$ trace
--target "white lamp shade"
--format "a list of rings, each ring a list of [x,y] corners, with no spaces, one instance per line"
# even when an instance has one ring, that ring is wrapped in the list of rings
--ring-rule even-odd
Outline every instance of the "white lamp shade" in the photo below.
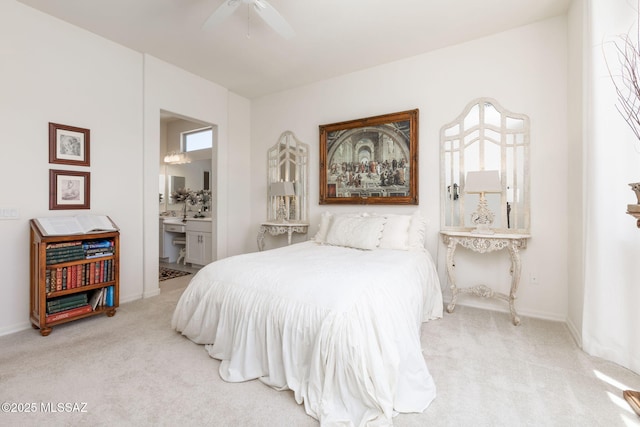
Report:
[[[465,184],[465,193],[499,193],[502,191],[502,187],[498,170],[489,170],[487,171],[471,171],[467,173]]]
[[[283,181],[281,182],[275,182],[270,184],[269,192],[271,196],[294,196],[295,192],[293,183],[288,181]]]

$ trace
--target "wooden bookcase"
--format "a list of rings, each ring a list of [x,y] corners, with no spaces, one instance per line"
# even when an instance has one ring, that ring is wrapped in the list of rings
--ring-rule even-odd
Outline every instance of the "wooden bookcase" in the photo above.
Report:
[[[31,219],[30,224],[30,318],[33,329],[39,329],[42,336],[48,336],[54,326],[83,318],[105,313],[109,317],[114,316],[119,305],[119,231],[114,231],[67,235],[47,235],[36,219]],[[111,286],[109,302],[99,302],[95,309],[55,320],[47,319],[47,303],[68,296],[86,293],[88,301],[102,290],[104,294]],[[72,245],[77,243],[86,244],[99,241],[107,241],[112,242],[112,255],[100,256],[88,259],[84,256],[79,259],[57,262],[53,260],[47,260],[47,246],[61,246],[67,242]],[[51,283],[51,270],[56,270],[56,275],[60,272],[66,271],[63,284],[54,287]],[[73,283],[67,277],[74,277]],[[100,271],[100,278],[96,275]]]

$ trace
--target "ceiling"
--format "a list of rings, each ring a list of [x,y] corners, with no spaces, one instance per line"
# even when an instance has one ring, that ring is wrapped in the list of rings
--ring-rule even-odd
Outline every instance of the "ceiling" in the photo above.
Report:
[[[278,35],[244,4],[218,27],[206,31],[200,28],[209,15],[225,0],[17,0],[27,5],[142,53],[146,53],[219,84],[240,95],[250,99],[401,59],[506,30],[565,13],[571,0],[268,0],[294,28],[296,36],[287,40]]]

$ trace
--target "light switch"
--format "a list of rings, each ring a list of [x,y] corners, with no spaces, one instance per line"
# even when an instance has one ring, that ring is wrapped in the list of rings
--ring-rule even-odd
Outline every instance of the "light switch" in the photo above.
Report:
[[[0,207],[0,220],[14,220],[19,218],[19,212],[18,208],[10,207]]]

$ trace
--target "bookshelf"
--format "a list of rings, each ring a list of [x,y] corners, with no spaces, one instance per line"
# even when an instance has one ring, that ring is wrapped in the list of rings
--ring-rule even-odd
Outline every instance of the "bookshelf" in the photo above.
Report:
[[[103,314],[112,317],[119,305],[119,230],[108,217],[104,217],[113,225],[112,230],[86,233],[66,234],[49,233],[50,229],[43,225],[43,219],[30,219],[30,320],[34,329],[39,329],[42,336],[48,336],[54,326],[92,316]]]

